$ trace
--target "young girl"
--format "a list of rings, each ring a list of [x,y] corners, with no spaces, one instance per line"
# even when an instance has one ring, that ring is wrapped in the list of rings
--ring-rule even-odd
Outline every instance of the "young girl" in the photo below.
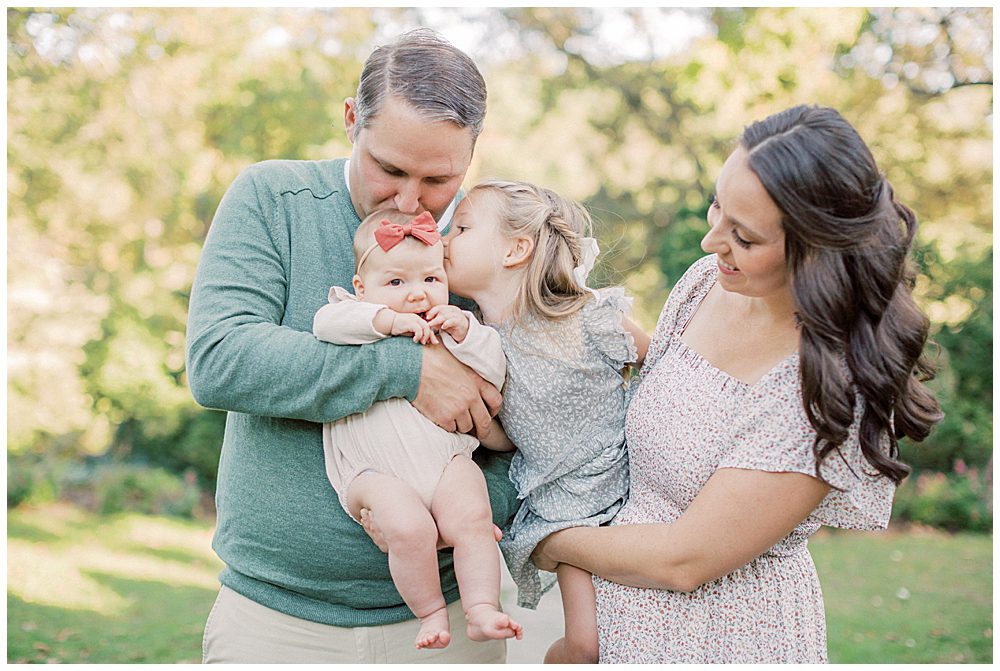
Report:
[[[499,544],[519,589],[518,604],[532,609],[554,581],[550,573],[540,574],[529,557],[537,544],[549,534],[568,527],[601,525],[612,519],[627,498],[628,470],[624,431],[627,391],[623,371],[628,364],[641,365],[650,338],[624,316],[631,304],[621,288],[593,291],[584,285],[597,253],[596,243],[586,236],[591,222],[584,208],[548,190],[523,183],[492,181],[476,185],[458,207],[445,246],[445,265],[452,292],[477,302],[485,323],[497,327],[507,359],[507,380],[499,418],[506,435],[518,449],[509,472],[524,502]],[[565,635],[547,651],[545,662],[596,662],[598,657],[594,588],[590,574],[564,563],[557,570],[565,617]],[[492,431],[489,447],[499,448],[500,431]]]
[[[323,426],[326,471],[344,509],[357,521],[362,507],[377,514],[388,550],[389,569],[399,593],[421,624],[415,643],[417,648],[443,648],[451,641],[446,604],[441,591],[436,546],[438,535],[454,548],[454,564],[470,640],[521,638],[521,626],[499,610],[499,563],[485,478],[470,457],[479,442],[471,436],[447,432],[423,416],[406,399],[392,399],[374,404],[369,410]],[[329,301],[314,317],[313,334],[321,340],[337,344],[364,344],[395,335],[409,335],[419,343],[438,342],[433,329],[440,329],[440,340],[454,355],[500,389],[505,380],[505,360],[496,331],[480,324],[472,314],[447,304],[449,296],[440,234],[429,212],[415,217],[394,211],[379,211],[368,217],[357,230],[354,246],[357,271],[353,279],[354,295],[339,287],[330,288]]]

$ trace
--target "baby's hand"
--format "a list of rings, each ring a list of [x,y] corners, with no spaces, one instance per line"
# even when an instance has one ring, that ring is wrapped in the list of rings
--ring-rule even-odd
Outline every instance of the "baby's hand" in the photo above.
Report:
[[[391,311],[391,323],[388,331],[390,335],[401,335],[412,334],[414,341],[422,344],[433,343],[439,342],[429,323],[416,314]],[[386,308],[378,314],[385,312],[390,309]]]
[[[469,331],[470,323],[468,316],[457,306],[449,305],[439,305],[431,308],[427,313],[429,327],[449,333],[458,344],[463,342]]]

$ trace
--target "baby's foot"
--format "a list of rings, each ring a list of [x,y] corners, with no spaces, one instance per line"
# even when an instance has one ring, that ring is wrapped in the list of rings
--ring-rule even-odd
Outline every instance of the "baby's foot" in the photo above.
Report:
[[[522,626],[490,604],[480,604],[470,608],[466,613],[468,638],[474,641],[484,641],[496,639],[505,639],[514,637],[520,640],[522,636]]]
[[[443,607],[426,616],[419,618],[421,626],[415,641],[416,649],[430,648],[435,649],[444,648],[450,643],[450,631],[447,609]]]

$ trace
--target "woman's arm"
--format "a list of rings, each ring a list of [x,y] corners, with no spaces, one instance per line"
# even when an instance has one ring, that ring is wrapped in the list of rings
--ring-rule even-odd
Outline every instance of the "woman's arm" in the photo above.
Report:
[[[787,535],[817,507],[830,490],[829,486],[814,477],[798,473],[782,473],[726,468],[715,473],[682,516],[673,523],[571,528],[555,533],[540,543],[533,556],[540,568],[552,571],[557,563],[568,563],[611,581],[630,586],[685,591],[691,591],[708,581],[721,577],[750,562]]]

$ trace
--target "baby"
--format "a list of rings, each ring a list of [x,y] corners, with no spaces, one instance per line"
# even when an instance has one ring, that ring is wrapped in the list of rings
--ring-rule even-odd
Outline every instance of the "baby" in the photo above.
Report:
[[[454,564],[470,640],[522,638],[522,627],[499,609],[499,561],[485,479],[470,456],[480,442],[470,435],[447,432],[420,414],[406,399],[396,398],[374,404],[369,410],[323,425],[326,472],[346,512],[357,521],[363,507],[376,515],[387,547],[390,573],[403,600],[420,621],[416,648],[444,648],[450,641],[448,616],[440,585],[436,547],[438,536],[454,548]],[[339,286],[330,288],[329,302],[315,314],[313,332],[318,339],[335,344],[360,345],[400,334],[423,344],[440,342],[459,359],[499,389],[505,381],[506,362],[497,332],[479,323],[472,314],[448,303],[449,294],[440,234],[429,212],[414,217],[390,209],[367,216],[355,235],[356,274],[353,279],[354,295]]]

